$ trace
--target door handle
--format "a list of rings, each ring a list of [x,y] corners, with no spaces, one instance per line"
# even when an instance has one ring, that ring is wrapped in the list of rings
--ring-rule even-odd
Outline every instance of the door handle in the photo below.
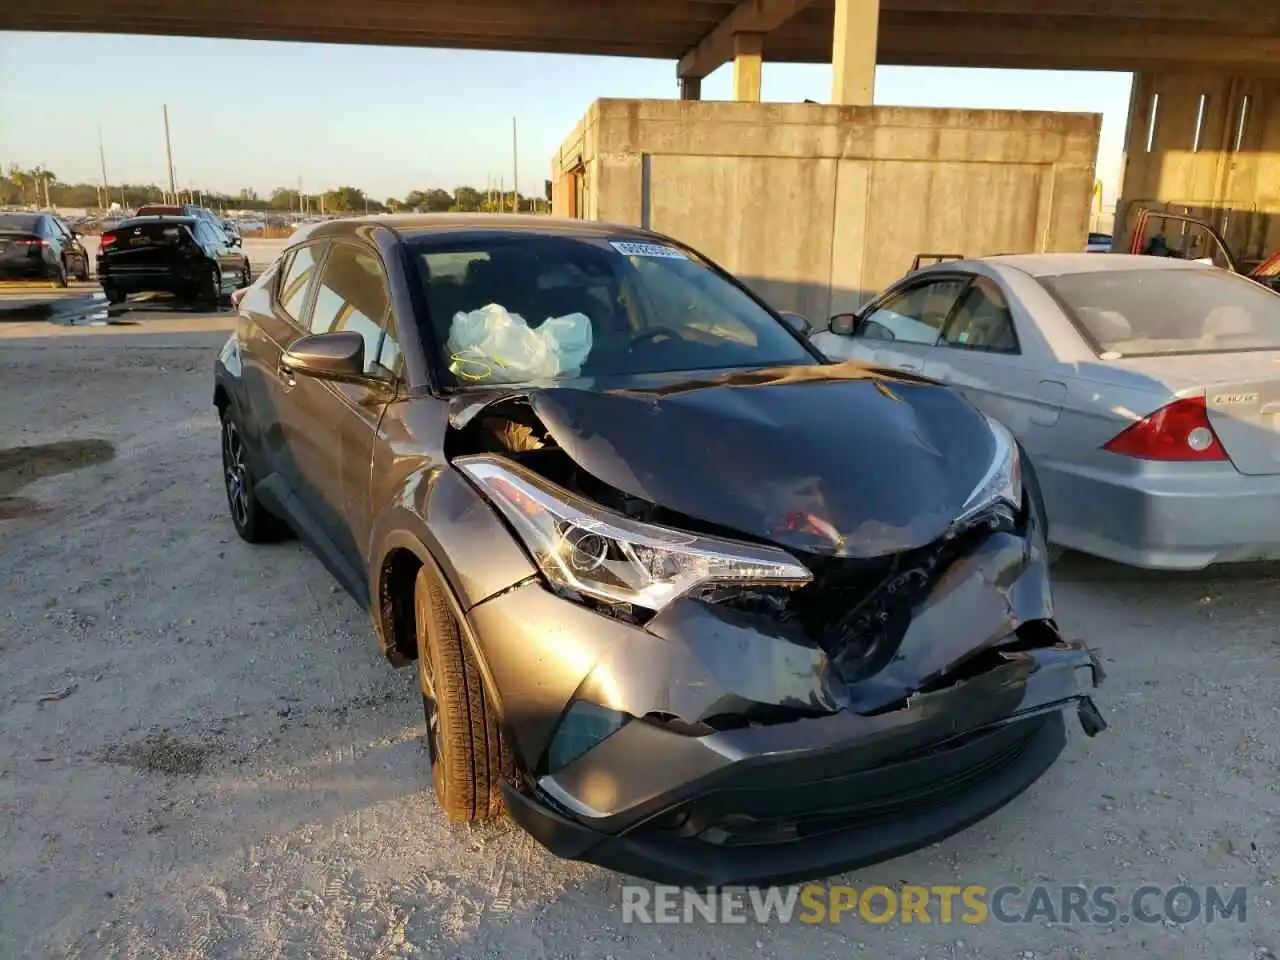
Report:
[[[917,373],[922,371],[923,367],[922,363],[913,361],[914,362],[903,362],[899,364],[899,368],[904,371]]]
[[[296,379],[293,369],[281,362],[277,367],[277,376],[286,391],[290,390],[296,386]]]

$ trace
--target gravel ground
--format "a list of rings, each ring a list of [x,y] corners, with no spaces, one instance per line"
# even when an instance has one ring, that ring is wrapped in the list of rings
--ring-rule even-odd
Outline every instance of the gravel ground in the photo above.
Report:
[[[1274,897],[1280,840],[1276,771],[1280,764],[1276,570],[1258,567],[1215,576],[1151,576],[1071,557],[1060,567],[1056,593],[1065,626],[1099,645],[1111,676],[1097,699],[1112,728],[1092,741],[1072,727],[1067,753],[1043,780],[997,815],[941,845],[842,879],[855,885],[948,884],[1248,885],[1246,922],[1099,926],[910,924],[640,926],[621,923],[621,879],[598,869],[554,860],[508,822],[469,830],[446,823],[433,805],[426,776],[420,705],[411,671],[393,671],[380,659],[364,616],[298,544],[253,548],[235,538],[220,489],[210,371],[227,319],[156,317],[128,327],[0,331],[0,517],[0,567],[6,574],[0,617],[0,957],[175,958],[511,957],[536,958],[1058,958],[1165,956],[1235,960],[1280,954]]]

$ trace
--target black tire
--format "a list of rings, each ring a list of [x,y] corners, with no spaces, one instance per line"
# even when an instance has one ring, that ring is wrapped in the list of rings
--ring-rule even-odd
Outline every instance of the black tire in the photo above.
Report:
[[[466,644],[438,577],[425,567],[418,572],[415,582],[415,618],[418,652],[418,675],[423,698],[432,777],[437,801],[448,818],[461,822],[476,822],[494,818],[504,810],[499,783],[513,771],[511,757],[497,719],[488,704],[478,668]]]
[[[243,289],[251,285],[252,279],[251,263],[245,256],[239,288]]]
[[[57,271],[53,279],[56,286],[64,289],[68,287],[68,274],[65,262],[60,260],[57,265]]]
[[[114,287],[104,287],[103,291],[108,304],[115,305],[124,304],[128,295]]]
[[[287,524],[263,507],[256,496],[253,477],[249,468],[240,428],[233,415],[227,410],[221,416],[221,447],[224,483],[230,515],[237,533],[245,541],[251,543],[270,542],[286,538],[292,533]]]
[[[221,300],[221,276],[216,267],[210,267],[200,280],[198,289],[194,299],[201,305],[217,309]]]
[[[74,278],[80,282],[87,282],[91,280],[91,275],[87,260],[86,259]]]

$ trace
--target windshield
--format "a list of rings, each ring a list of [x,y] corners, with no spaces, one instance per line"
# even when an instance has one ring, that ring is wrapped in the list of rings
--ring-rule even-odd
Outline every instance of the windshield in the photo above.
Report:
[[[1243,277],[1218,269],[1155,269],[1080,273],[1041,278],[1042,283],[1062,301],[1077,324],[1103,358],[1280,349],[1280,295]]]
[[[435,343],[441,345],[446,380],[457,386],[531,382],[538,380],[816,363],[814,355],[760,304],[695,255],[665,244],[624,239],[506,235],[496,238],[415,249],[423,278]]]

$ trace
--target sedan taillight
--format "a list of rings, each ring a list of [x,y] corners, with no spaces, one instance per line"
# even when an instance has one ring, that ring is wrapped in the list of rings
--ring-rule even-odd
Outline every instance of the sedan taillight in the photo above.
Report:
[[[1156,461],[1225,461],[1229,458],[1208,417],[1205,399],[1201,396],[1180,398],[1131,425],[1103,446],[1108,451],[1140,459]]]

